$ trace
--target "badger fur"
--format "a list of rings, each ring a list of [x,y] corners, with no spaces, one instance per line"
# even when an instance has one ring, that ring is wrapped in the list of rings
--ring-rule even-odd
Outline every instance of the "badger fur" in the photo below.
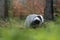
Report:
[[[44,21],[44,19],[42,15],[32,14],[31,14],[27,16],[24,24],[25,27],[31,27],[36,28],[38,26],[36,25],[41,25]]]

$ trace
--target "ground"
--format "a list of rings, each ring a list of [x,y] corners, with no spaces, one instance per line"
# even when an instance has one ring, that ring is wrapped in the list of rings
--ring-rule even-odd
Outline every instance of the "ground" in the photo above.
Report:
[[[35,28],[37,29],[29,28],[24,28],[23,23],[25,22],[23,21],[11,18],[10,19],[10,20],[5,23],[0,25],[0,40],[60,40],[60,16],[57,16],[57,18],[56,16],[54,21],[51,21],[45,22],[43,26],[41,27],[43,28]],[[44,28],[45,27],[47,28]]]

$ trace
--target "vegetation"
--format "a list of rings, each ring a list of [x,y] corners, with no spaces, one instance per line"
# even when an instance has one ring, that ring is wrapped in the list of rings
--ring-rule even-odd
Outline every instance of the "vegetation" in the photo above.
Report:
[[[29,28],[24,28],[23,24],[24,22],[24,20],[20,21],[22,20],[18,19],[14,18],[15,19],[11,18],[6,22],[1,21],[2,24],[0,26],[0,40],[60,40],[60,18],[59,14],[56,18],[55,16],[56,20],[54,21],[49,21],[44,23],[44,25],[42,25],[42,28],[35,28],[37,29]],[[45,27],[47,28],[44,28]]]

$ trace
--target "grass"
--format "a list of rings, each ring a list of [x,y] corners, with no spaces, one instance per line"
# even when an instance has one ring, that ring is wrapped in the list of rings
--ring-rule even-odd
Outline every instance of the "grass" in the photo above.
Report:
[[[5,22],[2,22],[1,26],[0,24],[0,40],[60,40],[60,16],[56,17],[56,20],[54,21],[45,22],[45,24],[41,27],[43,28],[38,28],[34,29],[30,28],[24,28],[23,23],[25,22],[18,19],[11,19],[10,17],[9,21]],[[45,27],[47,28],[44,28]]]

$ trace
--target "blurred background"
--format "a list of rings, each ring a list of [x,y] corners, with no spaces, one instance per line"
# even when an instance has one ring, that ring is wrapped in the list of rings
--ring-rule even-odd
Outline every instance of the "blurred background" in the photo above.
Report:
[[[0,0],[0,40],[60,40],[60,0]],[[26,18],[27,15],[32,14],[33,14],[33,13],[41,15],[44,15],[42,16],[46,15],[47,18],[51,18],[53,20],[47,21],[47,19],[45,23],[44,21],[44,25],[43,23],[42,28],[38,28],[34,29],[30,28],[25,28],[24,26],[24,22]],[[48,10],[47,11],[47,12],[44,11]]]

